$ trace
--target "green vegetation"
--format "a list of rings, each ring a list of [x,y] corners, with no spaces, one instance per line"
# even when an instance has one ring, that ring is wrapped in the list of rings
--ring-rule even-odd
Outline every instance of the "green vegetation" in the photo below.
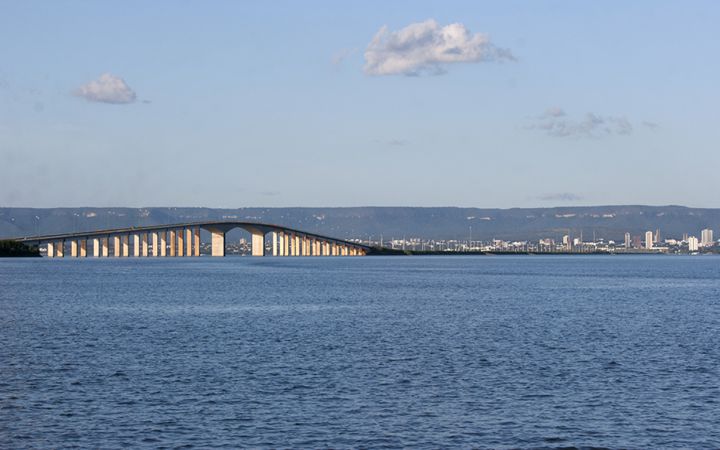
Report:
[[[9,240],[0,240],[0,257],[39,257],[40,253],[38,248],[36,245],[31,247],[20,242]]]

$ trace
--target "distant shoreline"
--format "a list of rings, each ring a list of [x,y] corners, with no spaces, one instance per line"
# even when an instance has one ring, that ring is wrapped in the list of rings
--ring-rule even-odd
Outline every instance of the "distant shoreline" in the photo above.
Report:
[[[513,251],[486,251],[457,252],[453,251],[418,251],[412,250],[380,249],[375,248],[366,256],[511,256],[513,255],[524,256],[624,256],[638,255],[647,256],[659,255],[666,256],[716,256],[718,253],[700,253],[696,254],[684,253],[644,252],[640,251],[636,252],[606,252],[602,251],[592,252],[541,252],[527,251],[523,252]]]

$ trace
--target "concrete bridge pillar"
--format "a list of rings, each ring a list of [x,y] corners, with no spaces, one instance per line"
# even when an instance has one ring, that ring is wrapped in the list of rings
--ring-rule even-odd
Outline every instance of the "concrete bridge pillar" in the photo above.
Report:
[[[193,256],[193,233],[191,228],[186,228],[184,232],[185,234],[185,246],[186,244],[185,253],[185,257],[189,257]]]
[[[129,236],[128,234],[124,234],[123,236],[122,234],[122,256],[124,257],[128,257],[129,255]]]
[[[121,253],[121,241],[120,236],[116,235],[112,237],[113,243],[113,256],[115,257],[119,257]]]
[[[225,232],[217,230],[213,230],[215,231],[211,231],[212,247],[211,254],[215,257],[225,257]]]
[[[55,244],[55,257],[60,257],[60,258],[64,257],[64,249],[65,241],[63,240],[57,240]]]
[[[159,232],[156,231],[151,233],[152,249],[152,256],[157,258],[160,254],[159,243]]]
[[[109,236],[105,236],[101,238],[101,241],[102,257],[108,257],[109,255],[110,240]]]
[[[87,239],[80,239],[79,242],[79,257],[87,257]]]
[[[176,232],[174,229],[168,231],[168,240],[169,252],[168,256],[172,257],[176,256]]]
[[[184,230],[179,228],[176,232],[177,245],[176,256],[180,257],[184,256]]]
[[[290,254],[290,235],[287,233],[283,232],[282,237],[283,235],[283,252],[282,256],[289,256]]]
[[[71,242],[71,249],[70,256],[75,258],[78,257],[79,253],[79,248],[78,241],[77,239],[73,239],[69,242]]]
[[[133,256],[135,257],[139,257],[140,255],[140,236],[137,232],[132,235],[133,245]]]
[[[92,242],[93,252],[93,256],[97,258],[98,257],[100,257],[100,246],[101,246],[100,242],[100,238],[93,238]]]
[[[53,242],[48,242],[46,246],[47,251],[46,253],[47,257],[51,258],[55,257],[55,243]]]
[[[148,233],[142,233],[141,242],[141,256],[144,257],[148,257]]]
[[[195,227],[193,231],[194,237],[193,255],[197,257],[201,256],[200,255],[200,246],[201,242],[200,235],[200,227]]]
[[[271,231],[272,249],[272,256],[278,256],[277,233],[278,232],[273,231],[272,233]]]
[[[252,232],[252,237],[251,248],[252,256],[264,256],[265,246],[264,233],[257,231],[259,232]]]
[[[167,230],[161,230],[158,235],[160,240],[159,247],[159,257],[163,257],[167,256],[167,240],[168,234]]]

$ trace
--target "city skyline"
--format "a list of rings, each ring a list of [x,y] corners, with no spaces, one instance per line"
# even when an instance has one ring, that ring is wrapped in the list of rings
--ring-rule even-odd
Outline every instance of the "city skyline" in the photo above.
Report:
[[[711,55],[720,51],[715,29],[720,13],[717,2],[649,2],[594,4],[555,1],[542,3],[372,2],[348,6],[329,2],[265,4],[217,3],[213,5],[135,2],[127,9],[104,3],[65,2],[61,4],[5,3],[0,24],[0,196],[1,206],[186,205],[217,207],[258,206],[345,206],[380,205],[510,207],[615,204],[719,206],[714,197],[714,168],[720,161],[714,147],[720,136],[713,120],[720,94],[715,87],[720,65]]]

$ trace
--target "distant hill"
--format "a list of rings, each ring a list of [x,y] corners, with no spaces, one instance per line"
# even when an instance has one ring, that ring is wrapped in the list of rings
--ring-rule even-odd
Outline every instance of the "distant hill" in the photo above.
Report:
[[[677,206],[630,206],[613,206],[492,209],[445,207],[359,207],[337,208],[249,208],[227,209],[187,207],[116,208],[112,207],[53,208],[0,208],[0,238],[121,227],[152,225],[205,220],[239,220],[269,222],[342,238],[377,238],[382,234],[384,239],[417,237],[429,239],[492,239],[519,240],[549,237],[557,239],[565,234],[591,239],[594,233],[597,238],[621,240],[626,232],[639,236],[646,231],[659,229],[662,237],[682,237],[683,232],[698,236],[702,228],[720,229],[720,209],[692,208]]]

